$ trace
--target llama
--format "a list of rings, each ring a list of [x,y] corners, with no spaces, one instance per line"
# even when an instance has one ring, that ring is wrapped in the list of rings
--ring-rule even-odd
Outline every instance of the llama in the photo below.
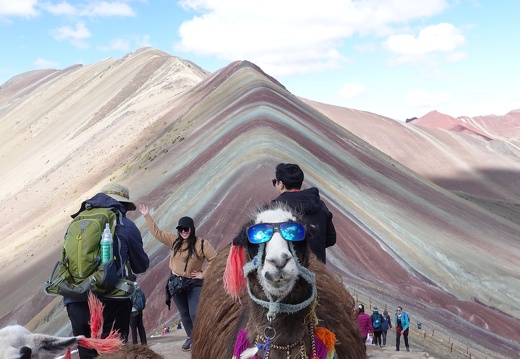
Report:
[[[23,326],[17,325],[12,325],[0,329],[0,359],[19,359],[42,358],[53,358],[58,354],[63,353],[70,347],[78,343],[83,336],[62,338],[58,337],[41,334],[33,334]]]
[[[103,316],[102,318],[103,305],[100,300],[90,292],[88,298],[88,303],[90,311],[90,321],[92,338],[87,338],[81,335],[66,338],[41,334],[34,334],[24,327],[19,325],[14,325],[8,326],[0,330],[0,359],[38,359],[54,358],[59,354],[66,351],[65,358],[71,358],[70,347],[77,345],[90,349],[94,349],[99,353],[111,353],[121,348],[123,343],[118,332],[113,331],[104,339],[100,338],[103,325]]]
[[[306,228],[298,223],[302,218],[289,207],[280,203],[270,203],[259,208],[251,221],[244,226],[228,250],[221,251],[213,261],[205,278],[193,331],[192,358],[233,359],[282,359],[367,358],[353,311],[355,301],[335,275],[309,251]]]
[[[0,330],[0,359],[27,359],[36,358],[45,359],[56,358],[57,355],[65,353],[71,346],[82,343],[83,336],[71,337],[59,337],[41,334],[33,334],[23,326],[17,325],[11,325]],[[163,357],[144,345],[128,345],[113,353],[105,353],[98,356],[99,359],[163,359]]]

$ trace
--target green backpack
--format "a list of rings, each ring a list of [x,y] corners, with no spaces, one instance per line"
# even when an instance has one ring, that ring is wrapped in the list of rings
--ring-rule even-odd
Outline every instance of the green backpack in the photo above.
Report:
[[[122,278],[124,263],[122,263],[118,272],[114,258],[107,263],[101,264],[101,250],[100,241],[107,222],[114,240],[118,240],[115,230],[118,211],[110,208],[89,208],[88,207],[79,213],[70,224],[65,235],[64,247],[61,258],[56,264],[49,279],[44,284],[44,292],[49,295],[62,295],[68,297],[87,298],[89,291],[107,298],[128,298],[133,294],[134,290],[133,282]]]

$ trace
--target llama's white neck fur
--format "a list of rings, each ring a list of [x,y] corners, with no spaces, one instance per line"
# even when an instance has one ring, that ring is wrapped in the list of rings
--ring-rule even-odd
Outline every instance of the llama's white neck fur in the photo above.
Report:
[[[294,258],[289,248],[289,244],[282,237],[279,232],[275,232],[272,238],[265,244],[265,259],[258,272],[258,279],[266,294],[270,294],[273,298],[282,299],[292,290],[299,276],[299,271],[296,258]],[[263,211],[256,216],[255,223],[279,223],[296,220],[292,213],[281,208],[275,208],[275,209]]]

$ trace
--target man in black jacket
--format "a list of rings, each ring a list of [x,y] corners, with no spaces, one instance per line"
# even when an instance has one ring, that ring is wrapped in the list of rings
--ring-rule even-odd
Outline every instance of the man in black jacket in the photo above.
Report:
[[[275,177],[272,181],[279,195],[274,201],[284,202],[293,208],[302,213],[307,226],[310,237],[310,248],[320,261],[326,264],[326,248],[332,246],[336,243],[336,232],[332,220],[333,215],[328,209],[320,197],[318,188],[313,187],[303,190],[301,188],[304,178],[304,173],[297,164],[290,164],[280,163],[276,168]]]
[[[115,208],[121,213],[115,231],[118,240],[114,240],[114,254],[116,265],[118,269],[122,266],[129,265],[133,273],[143,273],[149,268],[149,258],[144,250],[141,234],[135,223],[126,217],[127,211],[132,211],[136,209],[135,204],[130,201],[128,188],[116,183],[109,183],[102,188],[100,193],[82,203],[80,211],[84,209],[87,204],[94,208]],[[118,330],[125,343],[128,337],[132,303],[130,299],[109,299],[99,296],[104,306],[103,312],[104,324],[101,337],[106,339],[112,328]],[[64,297],[63,301],[70,320],[74,336],[83,335],[90,338],[90,311],[88,305],[87,298],[78,298]],[[97,356],[97,352],[92,349],[87,349],[80,346],[78,352],[80,359],[90,359]]]

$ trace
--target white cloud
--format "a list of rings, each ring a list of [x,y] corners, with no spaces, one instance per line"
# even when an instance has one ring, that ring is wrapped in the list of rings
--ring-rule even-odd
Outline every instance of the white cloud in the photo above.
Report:
[[[39,14],[36,8],[38,1],[36,0],[0,0],[0,16],[16,16],[33,17]]]
[[[121,2],[95,1],[97,2],[89,2],[87,6],[81,11],[81,15],[88,16],[135,16],[135,13],[131,7],[127,4],[123,2]]]
[[[121,51],[125,51],[125,52],[130,50],[130,41],[126,39],[116,39],[111,41],[108,45],[104,46],[98,46],[98,50],[99,49],[103,51],[110,51],[114,50]]]
[[[337,68],[349,60],[342,53],[345,42],[355,35],[379,35],[392,32],[391,28],[397,24],[438,14],[448,7],[445,0],[423,0],[419,2],[412,2],[405,0],[374,0],[368,1],[340,0],[324,0],[317,2],[313,0],[265,0],[257,6],[251,6],[248,1],[234,0],[182,0],[178,3],[187,10],[194,11],[201,14],[182,24],[179,30],[180,41],[173,46],[175,51],[187,52],[203,56],[215,56],[226,61],[249,60],[257,64],[270,74],[275,76],[314,72]]]
[[[148,35],[139,35],[141,36],[137,36],[135,40],[136,42],[137,48],[148,47],[152,46],[150,40],[150,36]]]
[[[52,31],[55,39],[59,41],[67,41],[76,47],[83,49],[88,47],[88,44],[84,40],[88,39],[91,35],[90,31],[87,28],[84,23],[78,22],[74,28],[67,26],[61,27]]]
[[[466,43],[465,38],[461,30],[456,28],[454,25],[445,23],[435,25],[426,27],[420,30],[417,36],[409,34],[402,34],[390,36],[383,44],[384,48],[397,55],[395,61],[398,63],[407,63],[421,61],[427,56],[438,53],[446,53],[446,56],[453,56],[453,58],[461,58],[463,53],[457,49]]]
[[[349,99],[358,98],[363,96],[367,94],[366,93],[365,89],[361,84],[355,83],[346,83],[348,84],[344,84],[338,94],[340,98]]]
[[[414,107],[430,107],[434,108],[447,102],[452,98],[452,94],[450,92],[430,93],[423,90],[418,90],[408,93],[405,97],[404,102],[408,105]]]
[[[57,68],[59,65],[60,64],[54,61],[46,60],[42,58],[37,58],[33,63],[34,66],[38,69],[42,69]]]
[[[53,15],[59,16],[64,15],[69,16],[76,15],[77,13],[77,9],[67,1],[63,1],[55,4],[51,3],[47,3],[49,2],[42,3],[42,8],[44,9],[48,12]]]

